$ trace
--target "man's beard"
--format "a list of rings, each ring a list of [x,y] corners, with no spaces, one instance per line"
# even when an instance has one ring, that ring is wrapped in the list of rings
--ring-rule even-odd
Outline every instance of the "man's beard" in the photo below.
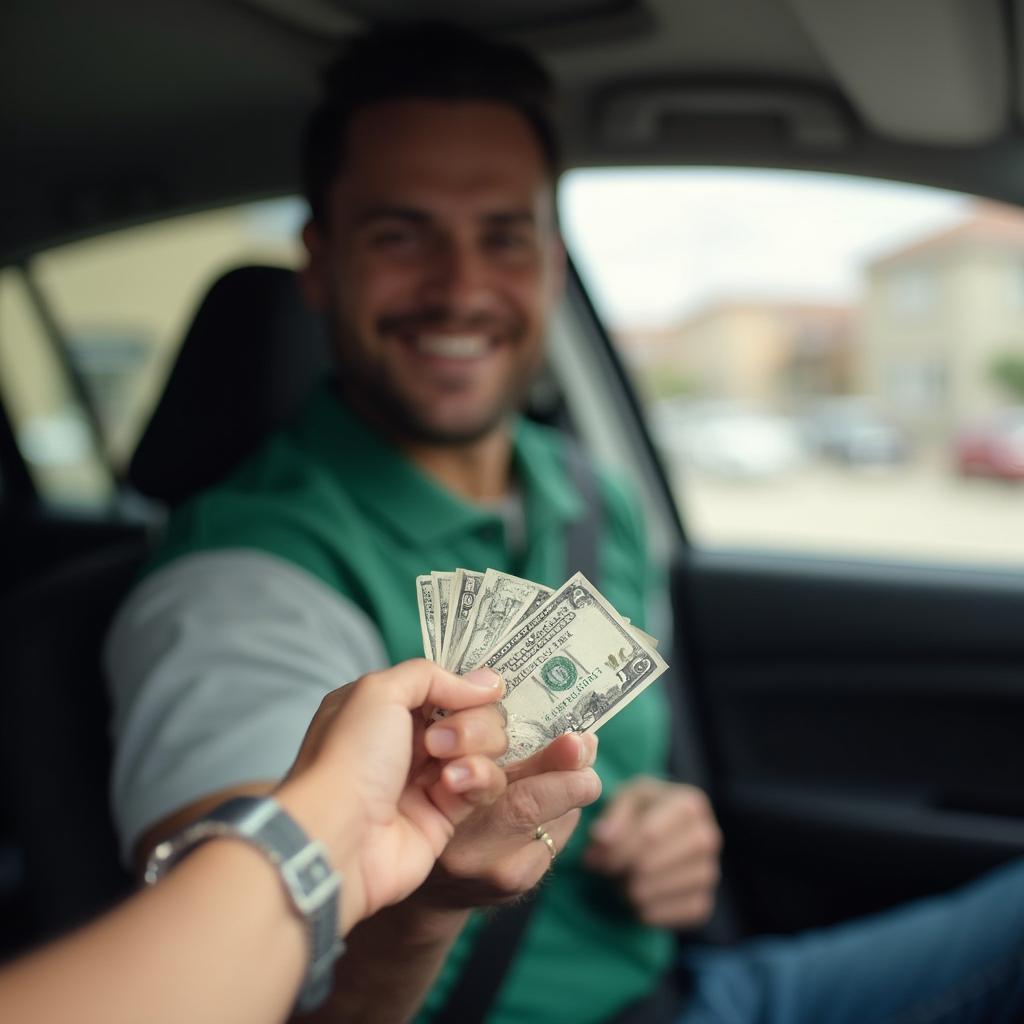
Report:
[[[396,386],[385,365],[366,358],[349,325],[336,311],[331,316],[332,340],[334,344],[338,387],[351,406],[388,436],[414,443],[440,447],[458,447],[472,444],[491,434],[512,414],[521,408],[540,367],[529,366],[510,376],[503,391],[492,407],[483,411],[476,420],[457,426],[439,425]],[[376,326],[380,337],[394,339],[402,332],[413,332],[449,322],[439,315],[429,312],[421,314],[382,317]],[[501,325],[500,334],[508,339],[504,344],[517,345],[522,334],[522,326],[518,324]],[[458,327],[458,331],[492,333],[495,325],[471,321]]]

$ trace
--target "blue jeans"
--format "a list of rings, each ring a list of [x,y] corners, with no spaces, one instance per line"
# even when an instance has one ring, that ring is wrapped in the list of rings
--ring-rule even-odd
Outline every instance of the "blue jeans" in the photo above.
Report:
[[[729,949],[690,948],[682,955],[693,981],[693,987],[676,1024],[998,1024],[1024,1021],[1024,860],[1007,865],[958,890],[846,924],[811,931],[798,936],[752,940]]]

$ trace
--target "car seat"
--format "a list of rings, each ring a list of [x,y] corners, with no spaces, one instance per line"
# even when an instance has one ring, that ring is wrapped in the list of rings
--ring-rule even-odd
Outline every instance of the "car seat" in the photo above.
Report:
[[[147,544],[143,541],[100,549],[28,581],[5,595],[1,610],[6,634],[0,658],[0,795],[25,867],[19,902],[24,908],[30,932],[4,944],[24,946],[82,921],[112,903],[131,887],[131,877],[119,863],[107,798],[111,754],[108,733],[109,707],[100,666],[101,645],[111,618],[145,561]],[[146,496],[172,506],[226,474],[270,432],[296,412],[328,364],[325,327],[302,301],[294,271],[251,265],[228,272],[214,284],[199,307],[158,404],[131,462],[128,481]]]
[[[130,463],[129,480],[139,492],[173,506],[222,478],[271,432],[292,417],[330,365],[325,322],[304,303],[294,271],[268,266],[249,266],[232,270],[216,281],[203,301],[179,353],[163,393]]]
[[[23,871],[19,900],[30,933],[4,939],[24,945],[86,920],[130,889],[130,876],[118,863],[116,839],[107,806],[109,762],[108,706],[100,670],[100,649],[107,624],[143,560],[144,546],[130,542],[89,554],[20,586],[6,597],[2,614],[6,636],[0,657],[0,775],[5,816],[13,829]]]

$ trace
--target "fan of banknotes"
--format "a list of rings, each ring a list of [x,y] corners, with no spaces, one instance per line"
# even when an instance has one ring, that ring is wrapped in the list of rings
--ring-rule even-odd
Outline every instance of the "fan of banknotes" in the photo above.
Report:
[[[656,650],[657,641],[620,615],[580,572],[556,590],[490,568],[483,572],[458,569],[416,577],[417,596],[425,656],[459,675],[485,664],[503,676],[507,690],[503,702],[510,745],[504,761],[512,762],[527,757],[566,731],[594,732],[623,709],[668,667]]]

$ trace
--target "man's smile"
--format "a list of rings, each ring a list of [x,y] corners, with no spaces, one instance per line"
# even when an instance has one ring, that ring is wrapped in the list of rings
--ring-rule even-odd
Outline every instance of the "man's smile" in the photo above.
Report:
[[[450,360],[462,361],[478,359],[487,355],[498,343],[497,338],[481,333],[421,333],[406,339],[418,354]]]

